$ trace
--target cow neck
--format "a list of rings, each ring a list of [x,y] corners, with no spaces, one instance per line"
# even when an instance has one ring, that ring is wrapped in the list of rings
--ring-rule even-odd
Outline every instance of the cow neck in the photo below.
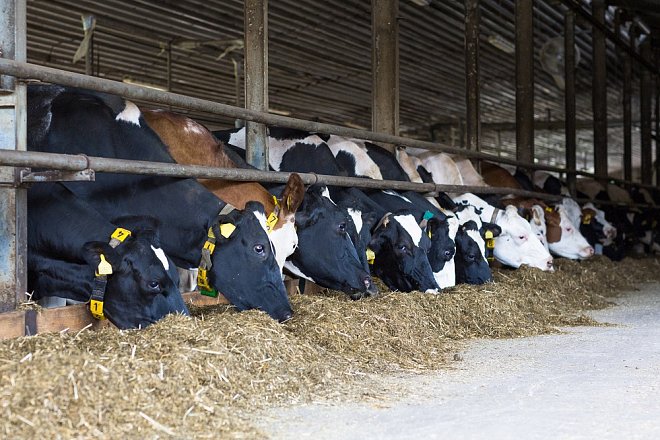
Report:
[[[197,282],[200,294],[207,296],[214,297],[218,297],[218,292],[216,288],[210,285],[208,278],[208,272],[212,267],[212,261],[211,257],[215,249],[216,243],[216,237],[213,231],[213,223],[207,231],[207,237],[202,249],[200,262],[198,269]],[[229,237],[235,226],[229,222],[225,224],[219,224],[220,233],[225,237]],[[233,205],[227,203],[217,215],[218,224],[221,217],[227,215],[236,209]]]
[[[92,292],[90,299],[89,306],[90,311],[94,318],[101,320],[106,318],[103,310],[104,306],[104,298],[107,285],[107,277],[113,273],[112,267],[106,259],[104,253],[99,253],[100,262],[95,271],[95,277]],[[123,228],[118,227],[111,235],[109,244],[113,249],[121,244],[131,235],[131,231]]]

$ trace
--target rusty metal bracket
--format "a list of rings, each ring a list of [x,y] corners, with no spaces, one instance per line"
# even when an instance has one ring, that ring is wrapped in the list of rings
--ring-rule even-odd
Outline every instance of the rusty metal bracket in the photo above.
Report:
[[[87,169],[79,171],[72,171],[50,170],[37,172],[33,172],[28,168],[19,169],[18,178],[18,184],[29,183],[56,182],[61,181],[95,181],[95,171],[91,169]]]

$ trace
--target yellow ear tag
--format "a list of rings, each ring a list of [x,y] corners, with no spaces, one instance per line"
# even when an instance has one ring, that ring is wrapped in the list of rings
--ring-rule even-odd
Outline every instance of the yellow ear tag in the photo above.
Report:
[[[231,237],[230,236],[236,228],[237,227],[233,224],[230,223],[220,224],[220,232],[223,237],[227,238]]]
[[[373,265],[375,260],[375,255],[374,251],[368,248],[367,247],[366,254],[368,264]]]
[[[495,245],[493,232],[489,230],[487,230],[484,235],[485,241],[485,245],[487,249],[494,249]]]
[[[131,235],[131,231],[128,230],[123,228],[116,228],[114,232],[112,233],[111,238],[117,239],[118,241],[122,242]]]
[[[582,223],[585,224],[590,224],[592,217],[592,215],[590,214],[586,214],[583,219]]]
[[[101,260],[97,268],[96,272],[96,276],[109,275],[113,273],[113,270],[111,265],[106,259],[104,255],[105,254],[100,254],[100,260]]]
[[[427,234],[430,240],[431,238],[432,240],[432,231],[430,230],[428,230]]]
[[[272,231],[277,223],[278,222],[278,218],[275,212],[271,212],[266,221],[266,224],[268,232],[272,232]]]
[[[546,205],[545,210],[547,212],[551,212],[549,213],[553,212],[553,209],[551,207],[547,207]]]
[[[291,195],[287,196],[286,201],[286,205],[288,210],[292,209],[291,208],[291,196],[289,196]]]
[[[487,239],[492,239],[494,238],[493,233],[492,231],[488,230],[487,230],[484,235],[484,238]]]
[[[103,312],[103,308],[104,302],[102,301],[94,300],[90,300],[89,308],[91,313],[94,318],[101,320],[105,319],[104,313]]]

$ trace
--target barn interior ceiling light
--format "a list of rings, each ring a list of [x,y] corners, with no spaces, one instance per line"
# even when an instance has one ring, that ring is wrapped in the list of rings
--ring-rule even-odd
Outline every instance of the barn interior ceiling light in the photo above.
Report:
[[[269,108],[268,111],[269,113],[276,114],[284,116],[290,116],[291,114],[291,112],[287,110],[283,110],[279,109]]]
[[[508,54],[512,54],[515,52],[515,48],[514,44],[508,41],[501,36],[497,34],[492,34],[487,37],[487,40],[491,45]]]

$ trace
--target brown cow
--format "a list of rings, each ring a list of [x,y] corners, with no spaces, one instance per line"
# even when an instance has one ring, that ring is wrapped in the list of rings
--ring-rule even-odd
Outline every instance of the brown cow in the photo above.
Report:
[[[200,182],[222,200],[242,210],[248,201],[258,201],[263,204],[266,214],[270,219],[272,213],[278,210],[277,221],[272,228],[271,240],[275,248],[278,265],[283,268],[285,258],[293,253],[297,245],[297,235],[295,231],[295,213],[302,202],[305,190],[302,180],[298,174],[292,172],[276,208],[275,199],[263,186],[255,182],[238,182],[226,180],[200,179]],[[201,165],[226,168],[236,168],[236,164],[226,155],[223,144],[217,140],[207,128],[185,116],[162,110],[143,110],[143,116],[148,124],[168,147],[168,151],[177,163],[191,165]]]

